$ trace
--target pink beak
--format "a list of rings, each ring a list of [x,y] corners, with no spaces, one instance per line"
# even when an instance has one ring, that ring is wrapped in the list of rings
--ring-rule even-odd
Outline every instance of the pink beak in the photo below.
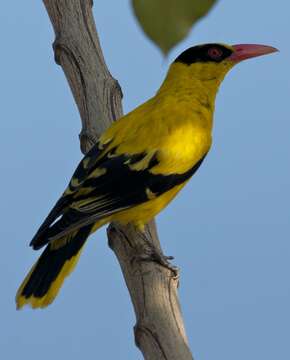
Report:
[[[279,51],[279,50],[273,47],[264,45],[248,44],[239,44],[237,45],[233,45],[232,47],[234,50],[233,54],[229,57],[229,60],[231,60],[234,62],[240,62],[240,61],[254,57],[260,56],[268,54]]]

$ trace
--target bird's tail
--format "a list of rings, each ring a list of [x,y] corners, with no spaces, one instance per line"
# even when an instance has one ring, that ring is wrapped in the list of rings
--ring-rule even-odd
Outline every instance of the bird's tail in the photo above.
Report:
[[[91,231],[93,225],[87,225],[54,241],[49,243],[22,283],[16,295],[17,310],[21,308],[25,305],[29,305],[34,308],[42,308],[48,306],[56,297],[62,285],[65,278],[71,273],[78,261],[83,246]]]

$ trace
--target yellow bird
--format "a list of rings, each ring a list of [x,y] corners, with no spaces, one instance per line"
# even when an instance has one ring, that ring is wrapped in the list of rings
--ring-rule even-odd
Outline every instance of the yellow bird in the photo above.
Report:
[[[262,45],[242,45],[206,44],[189,48],[180,54],[171,65],[163,83],[155,96],[115,122],[110,128],[103,133],[98,142],[88,153],[79,164],[67,188],[36,233],[30,244],[35,250],[47,246],[23,282],[16,295],[17,309],[29,303],[33,308],[46,307],[54,300],[66,276],[72,271],[78,260],[82,248],[89,235],[105,224],[113,221],[123,224],[131,223],[140,229],[164,208],[184,186],[201,165],[211,146],[214,107],[215,99],[219,86],[227,72],[236,64],[242,60],[278,51],[274,48]]]

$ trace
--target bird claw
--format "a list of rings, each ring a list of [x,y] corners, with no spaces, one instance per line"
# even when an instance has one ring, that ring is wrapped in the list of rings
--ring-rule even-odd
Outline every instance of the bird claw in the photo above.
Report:
[[[173,260],[175,258],[172,256],[165,256],[160,250],[155,248],[154,246],[150,244],[150,246],[146,248],[146,253],[143,254],[139,256],[139,259],[143,261],[153,261],[166,268],[171,271],[174,275],[174,278],[177,279],[179,278],[179,268],[173,265],[169,262],[169,260]]]

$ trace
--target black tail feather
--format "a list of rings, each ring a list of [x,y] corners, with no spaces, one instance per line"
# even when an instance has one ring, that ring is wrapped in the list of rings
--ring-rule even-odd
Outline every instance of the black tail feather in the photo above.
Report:
[[[17,306],[20,308],[24,305],[29,303],[34,307],[44,307],[51,303],[57,294],[62,284],[64,279],[71,271],[74,267],[78,259],[79,253],[90,233],[93,225],[87,225],[60,239],[47,245],[47,246],[34,266],[20,287],[16,297]],[[63,272],[62,272],[66,263],[68,268]]]

